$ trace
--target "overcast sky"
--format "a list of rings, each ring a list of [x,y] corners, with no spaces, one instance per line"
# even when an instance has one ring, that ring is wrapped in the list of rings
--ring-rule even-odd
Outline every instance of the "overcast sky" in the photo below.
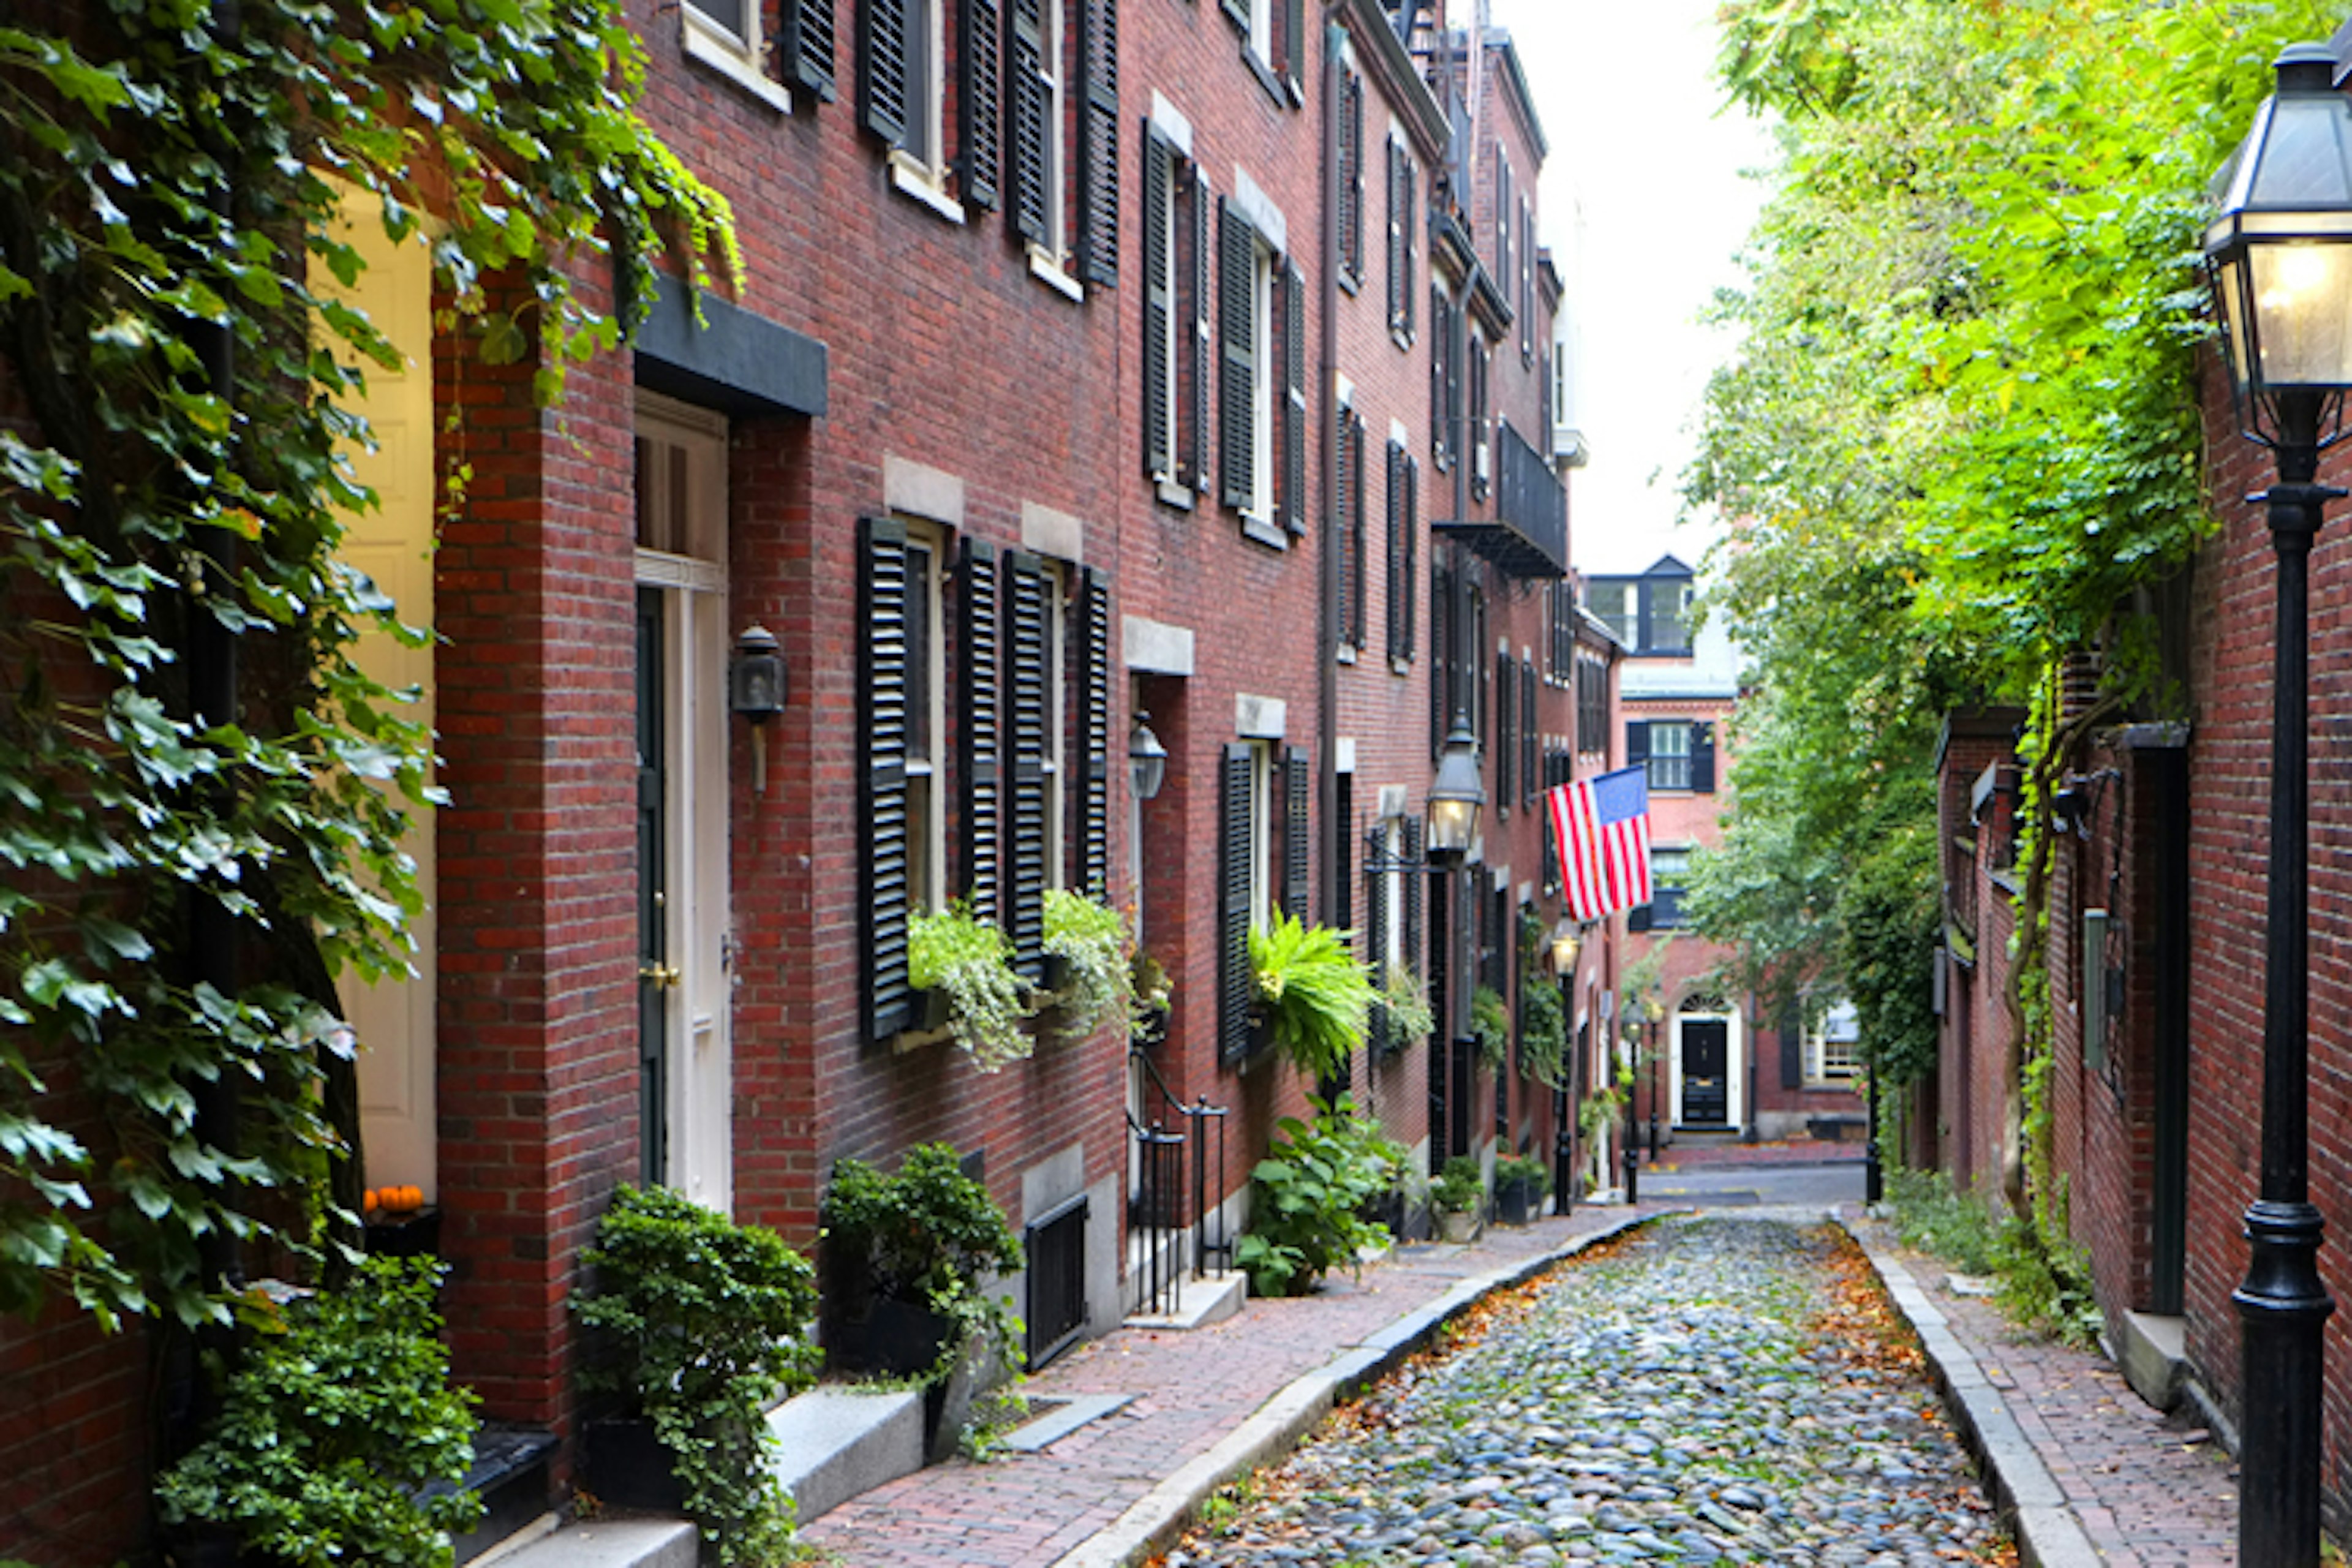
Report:
[[[1729,335],[1698,323],[1716,289],[1739,280],[1735,258],[1761,202],[1764,186],[1742,174],[1769,166],[1774,154],[1769,131],[1725,101],[1713,78],[1716,0],[1490,0],[1492,24],[1510,30],[1533,91],[1549,149],[1541,184],[1542,243],[1553,249],[1581,331],[1582,364],[1577,412],[1591,459],[1570,477],[1573,563],[1585,573],[1638,573],[1669,551],[1696,564],[1707,542],[1703,532],[1676,526],[1678,478],[1689,457],[1707,374],[1730,350]]]

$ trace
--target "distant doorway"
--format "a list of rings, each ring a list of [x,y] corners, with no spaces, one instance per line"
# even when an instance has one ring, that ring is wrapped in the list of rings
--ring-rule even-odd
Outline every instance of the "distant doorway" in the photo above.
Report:
[[[1708,1127],[1727,1125],[1728,1118],[1728,1024],[1722,1018],[1685,1018],[1680,1022],[1680,1073],[1682,1101],[1678,1121],[1681,1125]]]

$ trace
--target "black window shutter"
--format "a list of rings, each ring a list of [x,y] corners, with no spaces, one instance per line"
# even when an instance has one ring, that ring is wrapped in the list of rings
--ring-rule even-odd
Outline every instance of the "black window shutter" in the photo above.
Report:
[[[1442,292],[1433,282],[1431,293],[1432,303],[1430,366],[1432,382],[1430,405],[1432,420],[1430,441],[1433,464],[1441,473],[1450,468],[1454,456],[1451,446],[1448,401],[1451,384],[1451,319]]]
[[[1780,1020],[1780,1087],[1783,1089],[1801,1089],[1804,1082],[1803,1041],[1795,1016],[1785,1016]]]
[[[857,71],[858,99],[863,125],[889,146],[899,146],[905,140],[908,102],[906,16],[903,0],[860,0]]]
[[[1691,729],[1691,789],[1696,794],[1713,794],[1716,788],[1717,758],[1714,725],[1703,722],[1694,724]]]
[[[1629,721],[1626,726],[1626,752],[1625,767],[1646,767],[1650,752],[1649,721]]]
[[[1305,0],[1286,0],[1285,15],[1285,37],[1281,41],[1284,75],[1295,100],[1303,100],[1303,60],[1308,50]]]
[[[1517,747],[1515,726],[1517,687],[1515,661],[1507,652],[1496,656],[1496,672],[1495,733],[1494,738],[1496,816],[1507,818],[1516,793],[1515,775]]]
[[[1187,351],[1191,386],[1191,426],[1184,437],[1187,447],[1180,456],[1186,466],[1186,478],[1199,494],[1206,495],[1212,487],[1207,453],[1213,353],[1213,318],[1215,267],[1210,222],[1211,196],[1206,175],[1195,167],[1192,178],[1192,317]]]
[[[1254,989],[1248,951],[1254,825],[1251,813],[1253,757],[1250,746],[1243,743],[1227,743],[1221,758],[1219,850],[1218,1039],[1220,1058],[1237,1061],[1247,1051],[1247,1016]]]
[[[1404,519],[1404,555],[1402,577],[1404,585],[1403,625],[1403,656],[1409,660],[1417,655],[1418,542],[1420,538],[1419,489],[1419,464],[1408,457],[1405,463]]]
[[[1402,328],[1409,340],[1414,336],[1417,293],[1414,285],[1417,234],[1422,221],[1416,195],[1417,174],[1409,153],[1400,150],[1404,211],[1400,220],[1403,237],[1403,279],[1400,293],[1402,313]]]
[[[1360,77],[1342,68],[1337,181],[1339,258],[1343,275],[1351,281],[1360,281],[1363,271],[1362,168],[1363,96]]]
[[[1014,969],[1034,983],[1043,978],[1043,901],[1048,862],[1045,770],[1047,762],[1051,578],[1040,558],[1024,552],[1006,551],[1002,558],[1005,623],[1004,679],[1010,781],[1007,841],[1009,848],[1003,923],[1014,949]]]
[[[1002,0],[961,0],[960,37],[958,126],[961,194],[965,205],[981,209],[993,208],[999,198],[1001,181],[1000,129],[1002,119],[1001,83]]]
[[[1404,657],[1406,631],[1403,609],[1406,569],[1402,535],[1403,519],[1405,453],[1401,444],[1391,440],[1386,449],[1384,516],[1385,532],[1385,568],[1386,650],[1391,660]]]
[[[1014,232],[1029,243],[1043,244],[1046,238],[1046,137],[1053,132],[1046,122],[1046,90],[1044,78],[1044,32],[1041,0],[1011,0],[1012,25],[1005,68],[1010,113],[1010,216]]]
[[[1255,354],[1254,342],[1255,239],[1252,223],[1230,201],[1220,199],[1220,317],[1223,351],[1220,436],[1223,504],[1238,510],[1252,504],[1255,491]]]
[[[861,554],[859,719],[863,752],[859,774],[860,815],[866,828],[860,856],[863,939],[861,949],[866,1033],[870,1039],[885,1038],[906,1027],[911,1007],[907,969],[910,896],[906,761],[908,716],[906,530],[895,520],[873,518],[864,521]]]
[[[1174,308],[1170,268],[1173,146],[1147,119],[1143,142],[1143,384],[1144,468],[1148,477],[1163,481],[1173,481],[1169,351]]]
[[[1084,892],[1098,900],[1108,897],[1109,861],[1110,625],[1108,583],[1101,571],[1088,566],[1080,574],[1076,656],[1079,667],[1076,683],[1080,707],[1080,767],[1076,861]]]
[[[1360,544],[1351,531],[1352,495],[1361,483],[1351,464],[1352,449],[1347,434],[1354,417],[1352,410],[1343,406],[1335,410],[1334,453],[1335,492],[1332,496],[1332,543],[1338,553],[1337,641],[1343,647],[1360,647],[1364,640],[1361,621],[1349,585],[1354,574],[1360,572]]]
[[[1535,354],[1535,297],[1534,281],[1537,252],[1532,205],[1523,197],[1519,208],[1521,234],[1519,284],[1520,344],[1523,364],[1532,365]]]
[[[1302,272],[1293,264],[1283,272],[1283,331],[1286,375],[1282,443],[1283,454],[1281,512],[1290,534],[1304,535],[1307,522],[1306,439],[1307,401],[1306,287]]]
[[[1628,931],[1633,932],[1647,932],[1653,927],[1652,906],[1647,903],[1631,909],[1628,912]]]
[[[1286,750],[1283,759],[1283,777],[1285,792],[1283,907],[1286,912],[1303,923],[1309,920],[1310,805],[1313,784],[1307,750],[1294,747]]]
[[[1368,602],[1367,479],[1369,464],[1367,423],[1360,414],[1353,414],[1349,425],[1349,465],[1356,480],[1349,500],[1349,530],[1351,540],[1351,570],[1345,587],[1352,601],[1352,618],[1358,647],[1365,646],[1369,641]]]
[[[1085,0],[1080,20],[1084,30],[1079,47],[1080,102],[1078,160],[1080,188],[1078,249],[1081,278],[1088,283],[1109,288],[1116,283],[1118,221],[1118,131],[1119,117],[1117,0]]]
[[[1365,941],[1359,942],[1359,952],[1370,965],[1370,977],[1375,987],[1385,987],[1390,975],[1388,940],[1390,927],[1388,911],[1391,873],[1372,868],[1392,860],[1385,829],[1377,824],[1367,835],[1363,845],[1365,866]],[[1393,1048],[1387,1007],[1376,1004],[1370,1012],[1370,1047],[1375,1054]]]
[[[782,0],[778,44],[793,82],[826,102],[835,98],[835,0]]]
[[[1430,749],[1433,762],[1441,754],[1453,715],[1450,599],[1444,570],[1433,564],[1431,605],[1433,657],[1430,670]]]
[[[1405,150],[1401,143],[1391,141],[1387,143],[1387,174],[1385,189],[1387,254],[1386,305],[1391,331],[1402,330],[1407,321],[1411,289],[1405,245],[1406,201]]]
[[[1000,683],[1002,642],[996,551],[990,544],[966,539],[962,549],[960,579],[959,667],[957,759],[960,797],[961,884],[975,914],[986,921],[1003,917],[1003,798]]]
[[[1521,752],[1520,775],[1523,804],[1532,807],[1538,789],[1539,750],[1540,728],[1538,721],[1538,683],[1535,660],[1530,658],[1522,662],[1520,668],[1521,708]]]

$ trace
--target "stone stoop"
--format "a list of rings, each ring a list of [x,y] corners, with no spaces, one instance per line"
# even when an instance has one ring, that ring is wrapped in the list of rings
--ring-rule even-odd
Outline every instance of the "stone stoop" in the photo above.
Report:
[[[1129,1315],[1123,1321],[1126,1327],[1159,1331],[1188,1331],[1229,1319],[1239,1312],[1246,1296],[1246,1275],[1235,1270],[1198,1278],[1187,1277],[1182,1280],[1178,1311],[1157,1315]]]
[[[799,1521],[804,1524],[858,1495],[924,1468],[924,1402],[920,1390],[880,1392],[823,1384],[779,1405],[768,1415],[769,1429],[777,1441],[776,1472],[793,1499]]]
[[[2182,1398],[2185,1377],[2185,1320],[2178,1316],[2160,1316],[2127,1310],[2112,1326],[2116,1339],[2111,1358],[2117,1363],[2130,1384],[2144,1401],[2158,1410],[2170,1412]]]
[[[538,1528],[528,1530],[475,1560],[479,1568],[698,1568],[698,1544],[695,1529],[685,1521],[674,1519],[636,1519],[577,1522],[555,1529],[553,1515],[548,1515]]]

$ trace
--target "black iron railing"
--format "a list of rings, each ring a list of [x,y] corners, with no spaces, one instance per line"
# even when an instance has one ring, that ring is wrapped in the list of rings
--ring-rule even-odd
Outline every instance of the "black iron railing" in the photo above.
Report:
[[[1224,1170],[1226,1108],[1210,1105],[1203,1095],[1188,1105],[1171,1092],[1147,1052],[1139,1048],[1130,1051],[1130,1063],[1139,1075],[1148,1123],[1129,1113],[1129,1132],[1137,1146],[1138,1176],[1130,1205],[1130,1230],[1141,1248],[1141,1310],[1157,1315],[1180,1310],[1182,1274],[1205,1275],[1213,1258],[1220,1269],[1230,1267],[1234,1248],[1223,1205],[1213,1185]]]
[[[1027,1295],[1025,1316],[1027,1366],[1032,1372],[1045,1365],[1081,1335],[1087,1318],[1085,1240],[1089,1204],[1083,1194],[1060,1204],[1026,1226],[1024,1239]]]

